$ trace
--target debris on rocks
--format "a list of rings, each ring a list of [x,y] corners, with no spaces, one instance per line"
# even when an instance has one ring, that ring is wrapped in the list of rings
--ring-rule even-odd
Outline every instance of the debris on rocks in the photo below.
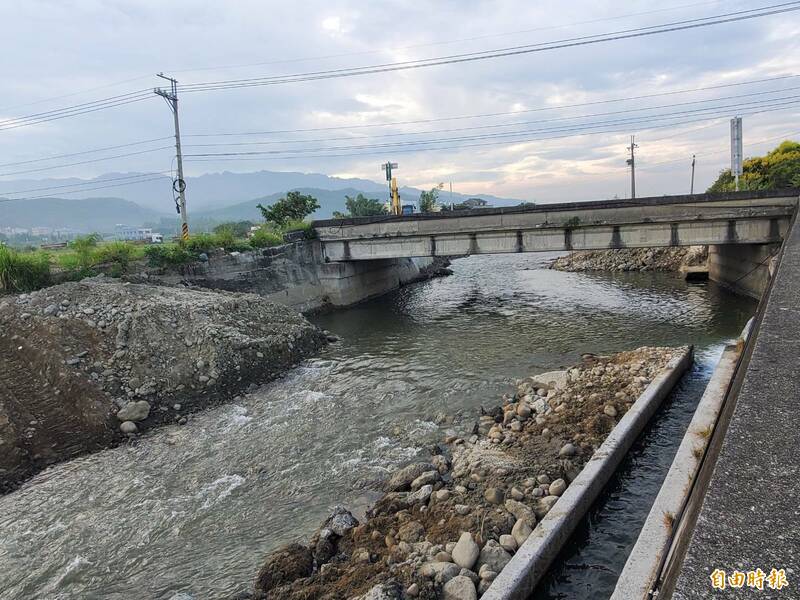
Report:
[[[687,246],[681,247],[647,248],[631,248],[600,250],[576,251],[558,258],[551,263],[550,268],[563,271],[581,272],[586,271],[671,271],[678,272],[683,267],[705,265],[708,257],[708,246]]]
[[[541,519],[555,506],[588,460],[657,374],[684,349],[646,347],[609,356],[586,355],[578,366],[517,381],[513,394],[504,395],[501,406],[483,412],[467,436],[450,436],[427,461],[417,461],[395,471],[383,485],[384,495],[374,504],[361,524],[342,507],[337,507],[304,548],[311,554],[312,569],[297,569],[287,576],[287,568],[277,569],[282,576],[263,576],[274,572],[288,554],[306,555],[292,545],[276,550],[267,559],[254,587],[255,598],[297,600],[310,598],[458,600],[479,598],[529,537]],[[341,532],[333,532],[333,523],[339,521],[349,526]]]

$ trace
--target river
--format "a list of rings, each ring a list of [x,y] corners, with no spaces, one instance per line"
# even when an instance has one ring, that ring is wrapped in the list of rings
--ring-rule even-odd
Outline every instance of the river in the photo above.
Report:
[[[550,256],[538,254],[469,257],[453,262],[454,275],[407,287],[374,301],[313,319],[342,339],[286,376],[237,401],[197,414],[184,427],[168,426],[152,432],[133,443],[54,466],[0,500],[0,599],[223,599],[248,590],[265,554],[284,542],[306,539],[336,502],[362,512],[374,497],[373,483],[391,469],[420,454],[448,428],[467,428],[480,406],[495,406],[513,379],[574,363],[583,352],[604,353],[647,345],[695,344],[697,365],[666,404],[536,594],[536,598],[607,598],[725,341],[736,337],[755,308],[754,302],[731,295],[713,284],[689,285],[676,275],[655,273],[577,274],[546,270]]]

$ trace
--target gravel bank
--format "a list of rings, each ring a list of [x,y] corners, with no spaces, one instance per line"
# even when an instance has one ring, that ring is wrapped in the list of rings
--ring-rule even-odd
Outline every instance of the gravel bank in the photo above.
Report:
[[[51,463],[110,446],[162,422],[186,423],[188,413],[228,399],[253,384],[265,382],[322,347],[326,336],[297,312],[254,295],[124,283],[101,277],[54,286],[34,293],[0,299],[0,491],[10,490],[21,480]]]
[[[682,267],[703,265],[707,262],[708,252],[707,246],[688,246],[686,247],[647,248],[616,249],[584,251],[576,251],[555,260],[551,263],[550,268],[563,271],[581,272],[586,271],[679,271]]]
[[[517,382],[513,394],[503,397],[502,404],[482,413],[470,435],[449,437],[435,447],[427,461],[413,463],[393,473],[384,484],[385,493],[368,513],[366,522],[360,524],[345,508],[337,507],[306,544],[291,544],[269,554],[256,580],[254,598],[394,600],[415,598],[457,600],[474,599],[482,595],[544,515],[550,511],[602,442],[643,391],[678,351],[671,348],[643,348],[606,357],[586,356],[581,364],[564,371],[553,371]]]

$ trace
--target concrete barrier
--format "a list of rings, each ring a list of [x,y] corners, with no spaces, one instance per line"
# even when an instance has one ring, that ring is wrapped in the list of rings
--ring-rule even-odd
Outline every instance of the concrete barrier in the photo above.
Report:
[[[651,383],[619,422],[554,506],[541,521],[482,597],[482,600],[521,600],[527,598],[611,477],[635,440],[655,413],[657,409],[692,362],[692,347],[671,360],[666,367]]]
[[[672,464],[619,578],[611,600],[640,600],[652,598],[651,591],[659,579],[663,565],[666,561],[677,529],[681,524],[681,517],[692,489],[737,366],[742,347],[739,343],[726,346],[696,410]],[[745,339],[749,334],[752,318],[741,335]]]

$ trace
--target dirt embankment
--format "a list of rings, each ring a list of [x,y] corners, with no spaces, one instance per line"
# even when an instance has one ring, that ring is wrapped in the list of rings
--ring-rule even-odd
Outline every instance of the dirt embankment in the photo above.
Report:
[[[188,413],[230,398],[252,384],[267,381],[320,348],[325,342],[325,335],[297,312],[254,295],[131,284],[101,277],[59,285],[29,294],[0,298],[0,492],[12,489],[19,481],[50,464],[111,445],[165,421],[185,423]]]
[[[688,246],[686,247],[646,248],[614,249],[604,250],[576,251],[557,259],[551,263],[550,268],[563,271],[571,271],[575,272],[592,271],[680,271],[682,267],[705,265],[708,257],[708,246]]]
[[[359,522],[343,508],[338,506],[306,544],[290,544],[270,554],[257,577],[254,598],[291,600],[336,599],[383,600],[420,599],[472,600],[482,595],[544,515],[548,513],[620,419],[646,387],[680,350],[669,348],[642,348],[605,357],[586,356],[582,364],[566,371],[556,371],[519,381],[512,397],[504,396],[502,405],[482,413],[470,436],[447,438],[426,461],[411,464],[395,472],[385,483],[385,494],[368,513],[366,523]]]

